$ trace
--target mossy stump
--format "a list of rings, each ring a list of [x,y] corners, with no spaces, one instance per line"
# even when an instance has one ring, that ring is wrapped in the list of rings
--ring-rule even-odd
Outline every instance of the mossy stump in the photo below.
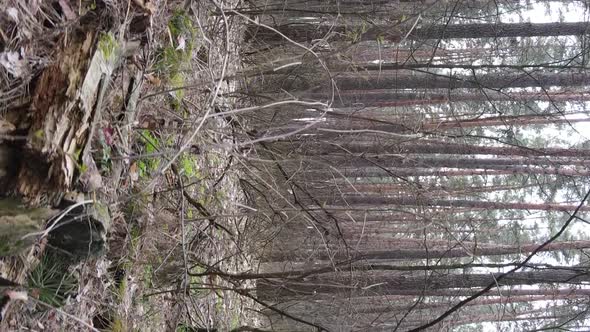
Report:
[[[59,222],[53,226],[47,237],[48,241],[48,250],[70,262],[77,262],[89,257],[95,257],[103,253],[106,247],[106,234],[110,226],[110,215],[107,207],[100,203],[92,203],[78,206],[63,215],[57,210],[45,208],[31,208],[16,198],[5,198],[0,200],[0,257],[16,256],[34,244],[42,233],[46,225],[52,225],[54,218],[60,218]]]
[[[17,199],[13,198],[0,199],[0,257],[13,256],[17,255],[33,245],[38,237],[34,235],[43,229],[46,220],[55,215],[58,211],[44,208],[30,208]]]

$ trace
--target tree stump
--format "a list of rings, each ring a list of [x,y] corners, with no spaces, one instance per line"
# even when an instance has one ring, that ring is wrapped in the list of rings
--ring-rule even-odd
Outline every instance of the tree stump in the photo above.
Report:
[[[45,221],[56,214],[56,210],[41,208],[32,209],[28,207],[19,200],[12,198],[0,199],[0,257],[14,256],[19,254],[33,245],[37,239],[37,236],[31,235],[39,232],[43,229]]]
[[[64,261],[75,263],[85,259],[98,256],[104,253],[106,249],[107,239],[107,233],[110,227],[111,221],[108,209],[106,206],[100,203],[90,203],[90,204],[78,206],[65,214],[61,220],[55,226],[48,236],[48,250],[62,258]]]
[[[15,196],[20,200],[18,204],[25,203],[30,207],[57,206],[65,192],[73,190],[81,174],[86,173],[91,160],[90,148],[103,107],[103,100],[108,90],[113,73],[126,55],[138,47],[138,43],[128,43],[109,31],[110,13],[103,2],[97,2],[96,9],[82,16],[78,23],[63,33],[58,42],[59,48],[53,60],[44,70],[31,87],[32,97],[30,103],[17,109],[9,109],[0,121],[0,132],[5,138],[0,140],[0,197]],[[68,255],[76,260],[102,252],[106,241],[106,235],[110,222],[107,207],[96,202],[75,208],[67,213],[59,223],[48,235],[49,247]],[[10,255],[18,251],[13,249],[30,246],[29,241],[17,240],[27,233],[42,231],[48,217],[38,217],[34,209],[28,208],[24,208],[15,215],[10,209],[0,206],[0,215],[3,219],[0,225],[1,247],[6,247],[4,255]]]

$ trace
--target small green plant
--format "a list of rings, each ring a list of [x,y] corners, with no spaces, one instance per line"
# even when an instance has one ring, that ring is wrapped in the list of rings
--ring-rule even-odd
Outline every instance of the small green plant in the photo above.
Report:
[[[181,324],[180,324],[176,327],[175,332],[190,332],[196,330],[192,327],[190,327],[190,326],[183,323]]]
[[[153,278],[154,270],[152,265],[148,264],[146,264],[143,268],[143,283],[145,288],[149,289],[153,287]]]
[[[127,278],[128,277],[124,276],[123,277],[121,280],[117,289],[117,296],[120,302],[122,302],[128,289]]]
[[[144,154],[152,154],[157,152],[160,148],[160,141],[153,135],[151,131],[145,129],[140,132],[140,141],[144,146]],[[156,157],[151,157],[145,161],[141,160],[137,162],[138,167],[139,177],[144,177],[148,176],[151,172],[157,170],[160,163],[160,159]]]
[[[171,88],[177,89],[172,94],[170,104],[174,110],[181,111],[181,102],[184,97],[184,91],[182,88],[185,84],[185,77],[182,72],[184,67],[186,67],[190,64],[193,54],[193,50],[198,49],[195,45],[195,41],[197,38],[197,30],[194,26],[190,16],[183,11],[176,11],[168,24],[168,29],[172,38],[172,45],[160,49],[157,53],[157,59],[155,67],[160,73],[160,76],[166,78]]]
[[[185,153],[181,156],[180,162],[181,168],[185,176],[189,178],[197,177],[196,176],[198,172],[198,171],[195,166],[196,162],[193,156]]]
[[[232,330],[237,329],[240,325],[240,315],[239,313],[234,311],[231,318],[230,329]]]
[[[215,192],[215,196],[218,201],[222,201],[226,198],[227,198],[226,192],[222,190],[219,190]]]
[[[101,139],[99,139],[99,143],[101,147],[100,152],[100,156],[99,161],[100,169],[104,171],[108,171],[111,169],[112,165],[112,156],[111,158],[112,153],[111,146],[108,145],[105,140],[103,135],[100,135]]]
[[[130,237],[130,246],[131,244],[130,251],[134,254],[138,248],[140,239],[142,235],[141,230],[138,225],[134,224],[131,227],[129,235]]]
[[[61,307],[67,298],[77,290],[77,280],[68,270],[66,264],[53,254],[45,254],[37,266],[29,275],[28,282],[28,286],[33,294],[38,294],[38,299],[43,302],[54,307]]]
[[[357,43],[361,41],[361,39],[362,35],[366,33],[368,31],[368,27],[366,23],[362,22],[360,26],[355,26],[350,30],[346,32],[347,37],[351,42],[352,43]]]

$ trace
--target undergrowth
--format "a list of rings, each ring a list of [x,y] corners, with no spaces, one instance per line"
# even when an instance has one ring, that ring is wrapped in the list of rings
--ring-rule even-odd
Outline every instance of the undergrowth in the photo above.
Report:
[[[51,254],[45,254],[37,266],[29,275],[28,282],[28,286],[33,294],[37,295],[39,300],[53,307],[60,307],[64,305],[67,298],[75,292],[77,288],[77,280],[75,276],[68,271],[67,265],[58,258]]]

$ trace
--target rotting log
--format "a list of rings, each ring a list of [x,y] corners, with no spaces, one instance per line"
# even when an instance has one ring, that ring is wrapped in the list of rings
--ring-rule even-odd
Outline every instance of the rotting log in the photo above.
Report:
[[[23,233],[43,230],[48,218],[37,218],[32,216],[37,207],[56,206],[66,192],[71,190],[75,182],[88,166],[90,159],[91,142],[101,117],[104,98],[108,91],[113,74],[123,58],[138,47],[138,43],[128,43],[109,32],[109,13],[105,6],[97,6],[97,9],[81,17],[79,21],[60,36],[58,44],[60,48],[55,54],[54,59],[42,72],[31,88],[31,103],[18,109],[8,110],[6,115],[0,119],[0,124],[7,124],[9,129],[0,136],[0,197],[13,196],[23,208],[17,219],[0,205],[0,214],[6,228],[14,227],[12,234],[0,228],[0,246],[5,243],[4,234],[16,244],[26,247],[32,243],[17,243]],[[70,211],[64,218],[64,222],[48,234],[49,244],[76,259],[101,252],[104,247],[109,224],[108,209],[97,202]],[[16,251],[7,249],[6,255],[11,255]],[[31,241],[37,240],[38,236],[32,236]]]
[[[41,205],[45,203],[56,203],[52,200],[72,188],[72,184],[88,157],[92,137],[96,129],[96,123],[100,120],[104,97],[108,89],[112,74],[126,55],[129,45],[118,39],[111,32],[103,32],[104,27],[101,23],[105,14],[96,12],[80,19],[80,24],[63,35],[60,40],[62,47],[57,53],[54,62],[44,69],[35,85],[27,119],[13,125],[24,135],[24,141],[12,142],[12,148],[17,149],[18,165],[13,187],[15,192],[7,193],[5,188],[0,189],[0,194],[18,194],[34,205]],[[7,116],[8,122],[16,117]],[[9,143],[4,139],[3,144]]]

